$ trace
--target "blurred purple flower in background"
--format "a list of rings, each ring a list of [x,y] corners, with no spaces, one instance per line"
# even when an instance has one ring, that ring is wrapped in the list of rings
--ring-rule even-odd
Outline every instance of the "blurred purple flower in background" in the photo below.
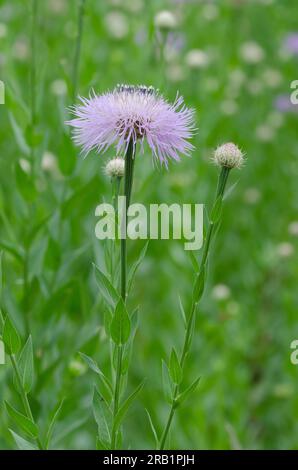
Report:
[[[291,54],[298,55],[298,32],[293,32],[286,36],[285,40],[284,41],[284,46],[286,50],[287,51],[291,53]]]
[[[284,94],[282,95],[278,95],[275,100],[274,103],[275,108],[279,111],[282,112],[286,113],[289,112],[298,112],[298,106],[293,104],[291,101],[290,96],[291,95]]]
[[[135,146],[139,140],[143,151],[143,142],[146,140],[154,156],[167,167],[169,159],[180,160],[180,154],[189,154],[193,147],[188,140],[193,135],[194,127],[194,111],[186,107],[182,97],[177,95],[175,102],[170,105],[153,87],[126,85],[118,85],[113,91],[100,95],[94,95],[87,98],[80,98],[82,103],[72,108],[75,118],[66,123],[74,128],[73,137],[76,144],[82,146],[83,152],[88,153],[94,148],[98,153],[104,152],[115,143],[118,154],[126,151],[131,140]]]

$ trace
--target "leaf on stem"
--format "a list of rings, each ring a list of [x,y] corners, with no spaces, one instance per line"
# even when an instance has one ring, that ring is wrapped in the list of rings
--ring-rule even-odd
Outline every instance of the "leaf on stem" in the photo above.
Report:
[[[21,342],[20,337],[15,327],[7,315],[4,322],[3,333],[3,341],[6,347],[9,354],[16,354],[19,350],[21,346]]]
[[[139,392],[140,392],[144,385],[145,381],[142,381],[132,394],[128,397],[124,403],[120,408],[115,418],[114,426],[116,430],[118,430],[130,406],[136,397]]]
[[[179,394],[176,401],[179,405],[189,397],[196,389],[199,383],[201,378],[199,377],[185,390]]]
[[[109,391],[111,394],[112,390],[112,386],[109,380],[102,371],[99,367],[97,363],[89,356],[81,352],[78,353],[92,371],[96,373],[101,379],[106,387]]]
[[[38,428],[36,424],[30,419],[18,411],[7,402],[5,400],[5,405],[7,412],[9,415],[15,422],[28,436],[32,438],[36,438],[38,435]]]
[[[22,380],[22,384],[24,389],[26,393],[29,393],[33,385],[34,377],[34,365],[33,352],[32,339],[30,335],[20,354],[20,359],[19,357],[18,363],[20,370]]]
[[[119,345],[124,344],[128,341],[130,334],[131,328],[131,324],[129,316],[126,307],[122,298],[120,298],[117,304],[112,321],[110,327],[111,337],[115,344]]]
[[[156,447],[158,447],[159,441],[158,437],[157,432],[154,426],[153,421],[148,410],[146,409],[145,408],[146,414],[147,414],[150,426],[151,429],[155,440]]]
[[[62,408],[64,401],[64,399],[61,400],[61,401],[55,409],[47,432],[45,442],[45,449],[48,449],[51,439],[54,427],[55,424],[58,418]]]
[[[110,434],[108,420],[110,416],[110,410],[107,404],[104,399],[100,394],[94,386],[94,389],[92,405],[94,417],[98,426],[98,437],[99,441],[104,447],[109,448],[111,437],[110,439]]]
[[[13,437],[17,445],[20,450],[38,450],[36,446],[33,445],[33,444],[17,434],[13,430],[9,429],[9,430]]]
[[[119,299],[119,295],[106,275],[93,263],[94,268],[95,270],[95,274],[98,285],[102,295],[108,304],[109,305],[114,308]]]
[[[182,372],[182,368],[181,368],[177,354],[174,348],[173,348],[171,353],[169,366],[169,370],[172,381],[177,385],[181,383],[183,375]]]
[[[131,289],[134,278],[137,271],[140,265],[145,257],[148,248],[149,242],[148,240],[145,245],[141,251],[137,260],[132,266],[128,276],[128,280],[127,293],[129,293]]]
[[[173,383],[172,383],[167,364],[162,360],[162,380],[165,397],[168,403],[172,404],[173,392]]]
[[[204,291],[205,279],[205,268],[202,266],[199,272],[196,277],[193,290],[193,301],[196,303],[200,300],[202,296]]]

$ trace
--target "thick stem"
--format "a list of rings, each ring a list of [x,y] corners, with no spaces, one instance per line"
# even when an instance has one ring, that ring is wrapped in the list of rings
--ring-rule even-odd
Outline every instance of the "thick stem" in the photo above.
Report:
[[[125,158],[124,190],[125,202],[125,208],[123,216],[121,231],[120,256],[121,271],[120,290],[121,296],[124,302],[126,302],[127,272],[127,260],[126,237],[127,214],[130,203],[132,190],[134,162],[134,145],[132,139],[128,146]],[[117,362],[115,386],[113,413],[113,420],[111,444],[112,449],[116,449],[117,431],[115,428],[115,420],[119,407],[119,403],[121,387],[121,377],[123,354],[123,345],[117,345]]]
[[[180,365],[183,371],[186,357],[189,351],[191,334],[193,327],[193,323],[195,320],[195,314],[198,303],[196,299],[192,299],[191,310],[188,319],[185,332],[184,342],[180,359]],[[179,394],[179,386],[176,384],[173,393],[172,403],[164,430],[160,442],[160,450],[164,449],[174,415],[177,405],[177,398]],[[211,219],[204,244],[200,268],[198,275],[200,275],[206,267],[215,225]],[[214,205],[215,205],[219,198],[223,197],[229,173],[230,169],[223,166],[219,175]]]
[[[72,85],[73,89],[72,92],[74,101],[76,98],[78,85],[79,75],[79,69],[81,50],[82,38],[84,21],[85,5],[85,0],[80,0],[78,15],[78,29],[75,49],[74,60],[73,64],[72,81]]]

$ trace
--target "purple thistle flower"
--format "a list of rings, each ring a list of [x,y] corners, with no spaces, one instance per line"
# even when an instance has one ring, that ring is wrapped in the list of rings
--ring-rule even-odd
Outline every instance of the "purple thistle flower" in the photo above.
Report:
[[[72,108],[75,118],[66,123],[74,128],[73,137],[76,144],[82,146],[82,151],[87,154],[94,148],[98,153],[105,152],[111,145],[116,144],[117,154],[127,150],[130,140],[135,145],[140,140],[142,151],[144,142],[146,140],[154,156],[167,167],[169,159],[180,160],[180,154],[189,154],[193,147],[188,140],[194,133],[194,111],[186,107],[182,97],[177,95],[175,102],[170,105],[153,87],[118,85],[113,91],[100,95],[94,95],[87,98],[80,98],[82,104]]]

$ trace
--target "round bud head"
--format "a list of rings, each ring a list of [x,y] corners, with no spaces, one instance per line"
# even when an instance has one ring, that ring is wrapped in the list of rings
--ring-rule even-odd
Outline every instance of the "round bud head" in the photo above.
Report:
[[[125,166],[125,162],[123,158],[117,157],[108,162],[105,168],[105,172],[108,176],[112,178],[115,177],[122,178],[124,175]]]
[[[223,167],[230,168],[228,169],[237,168],[241,168],[244,162],[244,156],[242,151],[233,143],[227,143],[220,146],[215,150],[213,159],[216,165]]]
[[[175,15],[171,12],[167,10],[163,10],[156,14],[155,19],[155,25],[158,29],[163,30],[172,30],[176,28],[177,26],[177,21]]]

